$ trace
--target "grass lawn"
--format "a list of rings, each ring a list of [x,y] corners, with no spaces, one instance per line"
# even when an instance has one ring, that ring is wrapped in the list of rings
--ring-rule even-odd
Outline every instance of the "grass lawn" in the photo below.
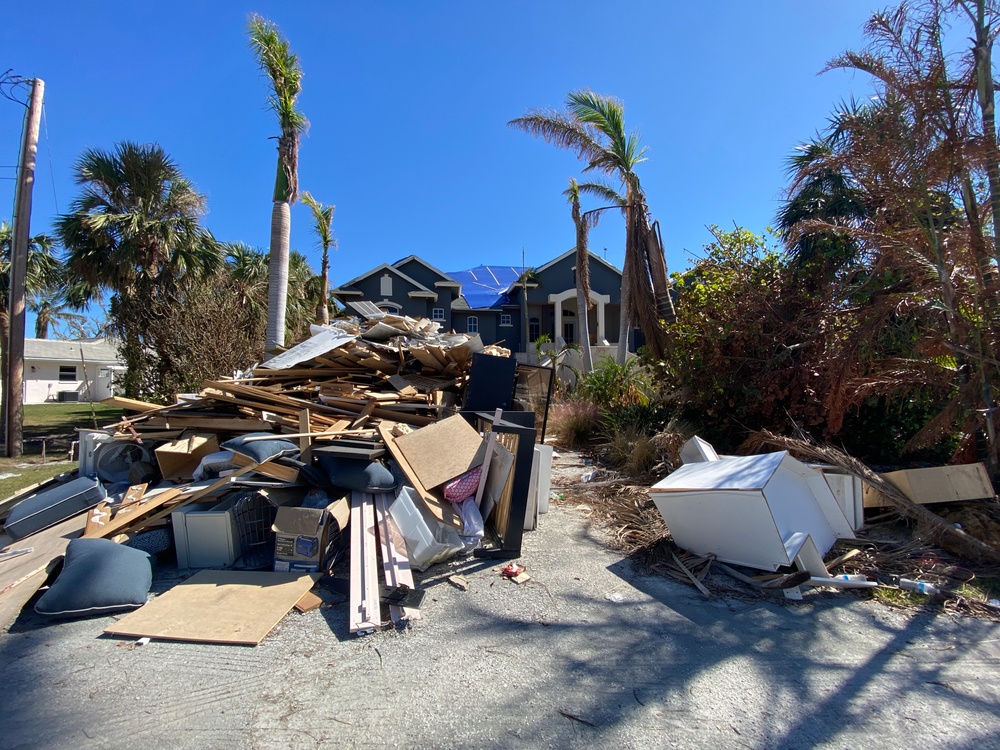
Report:
[[[101,404],[75,403],[28,404],[24,408],[23,437],[23,455],[15,459],[0,456],[0,500],[7,498],[24,488],[74,468],[78,464],[67,460],[70,445],[77,437],[77,428],[91,428],[107,426],[119,420],[122,414],[121,410]]]

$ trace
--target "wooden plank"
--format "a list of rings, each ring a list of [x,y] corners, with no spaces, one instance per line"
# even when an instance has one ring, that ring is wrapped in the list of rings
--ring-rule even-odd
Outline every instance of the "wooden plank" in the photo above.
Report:
[[[306,613],[319,608],[323,604],[323,600],[318,596],[310,591],[306,591],[295,605],[295,607],[299,612]]]
[[[362,635],[372,632],[381,627],[381,617],[377,573],[375,527],[375,518],[372,498],[371,494],[354,491],[351,495],[351,515],[350,519],[351,541],[351,576],[349,628],[351,633]]]
[[[672,558],[676,564],[685,575],[698,589],[701,593],[707,597],[711,597],[711,593],[697,577],[696,578],[678,556],[672,553]]]
[[[404,540],[388,512],[389,498],[385,493],[374,494],[374,501],[384,581],[387,587],[395,589],[403,585],[413,590],[414,582]],[[418,609],[389,605],[390,617],[394,623],[399,624],[408,620],[415,620],[421,617]]]
[[[311,433],[310,410],[304,409],[299,412],[299,443],[300,453],[305,451],[311,446]]]
[[[106,633],[135,637],[146,637],[169,640],[250,645],[257,645],[312,587],[316,578],[315,574],[203,570],[105,629]]]
[[[915,504],[925,504],[994,498],[995,494],[985,468],[980,462],[975,464],[955,465],[904,470],[880,474],[880,476],[896,487]],[[865,482],[863,488],[863,505],[866,508],[892,505],[882,494]]]
[[[430,512],[437,520],[460,530],[462,529],[462,521],[453,504],[433,494],[422,484],[403,454],[396,445],[391,431],[395,423],[385,422],[378,424],[378,431],[390,452]]]
[[[112,511],[107,500],[101,502],[87,513],[84,534],[86,536],[98,536],[98,531],[110,522],[112,515]]]
[[[239,453],[234,453],[233,458],[234,465],[246,467],[250,465],[254,465],[254,471],[265,476],[284,482],[291,483],[297,482],[299,477],[299,472],[296,468],[272,462],[265,462],[258,465],[254,463],[252,459]]]
[[[485,453],[484,441],[478,432],[460,415],[455,415],[394,439],[398,448],[426,488],[433,489],[481,464]]]
[[[177,406],[172,404],[167,406],[155,404],[118,396],[113,396],[102,400],[100,403],[108,405],[115,408],[143,413],[146,412],[153,412]]]
[[[70,540],[80,536],[86,523],[86,512],[17,541],[17,547],[33,547],[31,552],[6,561],[0,567],[0,628],[5,629],[17,616],[24,605],[40,588],[65,551]],[[12,540],[4,534],[0,539],[0,545],[9,545]]]

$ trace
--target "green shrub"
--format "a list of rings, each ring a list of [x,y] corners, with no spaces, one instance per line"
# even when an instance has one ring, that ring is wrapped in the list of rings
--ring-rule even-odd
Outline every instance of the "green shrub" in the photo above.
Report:
[[[647,371],[642,367],[638,359],[632,357],[622,365],[617,364],[612,358],[607,357],[600,360],[591,372],[582,379],[577,390],[580,396],[591,401],[602,409],[610,409],[639,404],[646,405],[650,403],[650,395],[653,391]]]

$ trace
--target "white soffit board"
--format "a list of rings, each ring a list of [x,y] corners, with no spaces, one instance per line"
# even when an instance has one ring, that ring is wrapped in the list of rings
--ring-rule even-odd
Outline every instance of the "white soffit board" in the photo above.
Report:
[[[293,367],[300,363],[323,355],[356,339],[356,335],[348,334],[339,329],[325,329],[286,351],[264,362],[260,366],[267,369],[285,369]]]

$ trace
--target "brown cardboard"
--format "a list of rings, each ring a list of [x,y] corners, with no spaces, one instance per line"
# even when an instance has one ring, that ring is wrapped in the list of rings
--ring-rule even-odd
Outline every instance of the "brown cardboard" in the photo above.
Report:
[[[435,488],[483,463],[486,445],[478,432],[459,414],[445,419],[397,437],[394,442],[418,477],[421,484],[429,490]]]
[[[995,496],[986,469],[981,463],[973,464],[936,467],[889,472],[879,475],[899,489],[916,504],[927,504],[991,498]],[[865,508],[887,506],[891,504],[876,490],[865,484],[863,490],[863,504]]]
[[[194,434],[160,446],[155,449],[156,458],[163,478],[170,481],[190,481],[194,472],[204,456],[220,450],[216,434]]]
[[[342,497],[323,509],[280,506],[271,529],[276,533],[274,571],[279,572],[319,572],[323,567],[329,548],[331,531],[343,530],[349,520],[350,510],[347,500]]]

